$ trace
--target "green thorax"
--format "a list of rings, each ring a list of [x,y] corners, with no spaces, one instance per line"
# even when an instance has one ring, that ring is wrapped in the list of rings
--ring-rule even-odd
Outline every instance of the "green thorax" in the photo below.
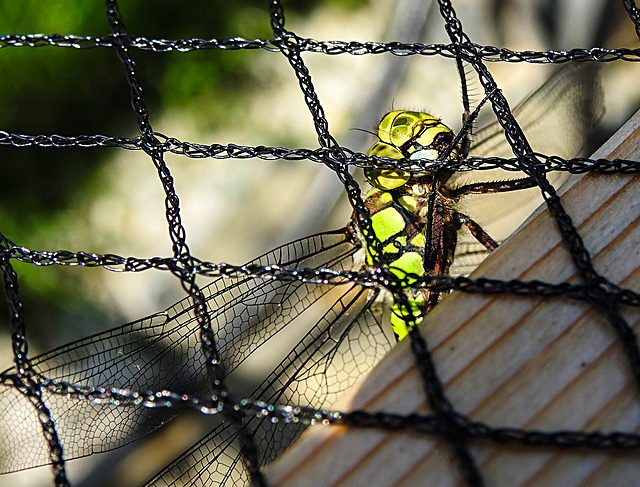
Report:
[[[425,243],[425,225],[426,221],[420,213],[424,213],[427,202],[423,196],[416,195],[411,189],[404,187],[388,191],[373,188],[365,199],[365,205],[369,211],[371,219],[371,227],[375,236],[375,240],[379,243],[379,251],[374,250],[372,245],[367,244],[367,264],[377,266],[388,266],[396,268],[402,272],[397,273],[398,277],[404,277],[402,273],[411,273],[420,275],[424,273],[423,264]]]

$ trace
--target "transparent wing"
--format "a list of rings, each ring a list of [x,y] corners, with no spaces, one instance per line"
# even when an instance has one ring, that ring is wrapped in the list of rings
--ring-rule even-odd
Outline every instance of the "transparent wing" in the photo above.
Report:
[[[243,466],[241,456],[241,452],[236,442],[237,432],[231,424],[227,422],[218,425],[208,434],[181,455],[144,486],[199,486],[204,487],[224,485],[231,486],[242,486],[249,485],[250,479]]]
[[[166,390],[203,396],[210,393],[199,344],[199,331],[190,300],[186,298],[164,311],[143,319],[72,343],[51,351],[32,360],[35,369],[43,376],[84,386],[153,391]],[[252,278],[226,279],[218,278],[203,289],[213,324],[217,327],[218,346],[228,373],[237,375],[253,353],[278,332],[295,324],[303,330],[317,321],[317,315],[306,316],[316,308],[341,307],[329,296],[335,287],[298,282],[270,281]],[[102,405],[54,394],[45,394],[45,400],[52,413],[63,446],[66,460],[120,447],[159,427],[176,412],[168,410]],[[0,458],[1,472],[10,472],[49,463],[48,452],[33,408],[8,384],[0,384],[0,424],[4,430],[0,436],[0,447],[5,452]],[[317,235],[289,243],[251,262],[258,265],[279,264],[294,267],[352,269],[359,263],[355,257],[357,250],[344,231]],[[291,359],[293,366],[300,367],[304,360],[301,355],[297,360]]]
[[[278,366],[265,379],[250,396],[274,404],[291,404],[321,408],[329,407],[338,396],[381,359],[391,346],[393,339],[387,336],[382,327],[380,310],[375,311],[379,303],[375,301],[377,293],[357,285],[344,285],[334,290],[336,295],[331,297],[332,306],[311,328]],[[241,465],[239,448],[235,444],[224,452],[224,460],[220,456],[222,447],[228,444],[227,435],[234,436],[227,423],[217,427],[148,482],[146,486],[197,486],[246,485],[246,476]],[[267,464],[296,439],[304,429],[303,425],[274,423],[266,419],[251,418],[246,424],[255,438],[261,457],[261,465]]]
[[[588,136],[603,114],[603,96],[598,74],[600,67],[592,63],[567,63],[557,68],[553,75],[538,89],[511,111],[513,115],[520,125],[532,147],[535,151],[567,158],[574,157],[586,146]],[[495,122],[478,131],[475,137],[472,154],[480,156],[513,157],[513,152],[507,143],[501,126]]]
[[[460,231],[453,262],[449,270],[450,277],[469,276],[489,254],[490,252],[471,235]]]
[[[545,154],[569,158],[577,156],[586,145],[589,135],[603,114],[603,102],[597,66],[590,63],[576,64],[572,63],[561,66],[548,81],[513,110],[513,115],[522,128],[533,150]],[[460,201],[460,209],[483,226],[526,204],[530,212],[542,202],[537,188],[498,194],[470,195]],[[513,157],[513,153],[499,124],[496,122],[478,132],[471,154],[480,156]],[[526,177],[523,173],[495,169],[487,171],[477,171],[455,174],[450,184],[456,186],[482,181],[497,181]],[[567,173],[554,172],[549,174],[549,181],[557,187],[568,177]],[[513,222],[494,236],[502,240],[515,229]]]
[[[592,63],[570,63],[558,68],[550,79],[512,111],[534,151],[566,158],[576,157],[585,148],[589,135],[603,114],[603,96],[598,75],[599,67]],[[516,229],[543,201],[538,188],[510,192],[470,195],[460,199],[458,210],[476,220],[496,241],[502,241]],[[496,122],[478,131],[470,153],[477,156],[513,157],[513,152],[506,139],[502,127]],[[486,171],[477,171],[455,174],[447,184],[456,187],[475,182],[508,180],[526,177],[523,173],[495,169]],[[466,252],[476,255],[487,254],[483,247],[475,241],[469,232],[463,231],[460,236],[459,246],[464,247]],[[557,188],[567,179],[568,173],[553,172],[548,174],[549,181]],[[454,261],[452,273],[463,274],[464,270],[455,269],[458,263]]]

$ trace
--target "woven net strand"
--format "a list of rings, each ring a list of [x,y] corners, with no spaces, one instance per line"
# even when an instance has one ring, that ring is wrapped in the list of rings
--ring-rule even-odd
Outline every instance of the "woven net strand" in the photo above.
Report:
[[[169,157],[203,160],[211,164],[223,159],[310,162],[324,166],[341,184],[353,211],[353,220],[362,229],[371,228],[371,221],[354,168],[369,166],[431,171],[427,162],[373,158],[337,142],[306,63],[307,55],[389,55],[404,58],[442,58],[478,77],[478,101],[486,95],[514,157],[472,157],[455,161],[449,168],[458,171],[517,170],[534,179],[556,223],[579,277],[578,284],[470,279],[464,277],[426,276],[414,280],[410,286],[444,293],[451,291],[569,298],[590,304],[614,330],[636,386],[640,388],[640,355],[636,335],[618,308],[639,305],[637,292],[620,288],[595,271],[588,249],[545,175],[550,171],[631,174],[638,172],[638,161],[578,158],[566,160],[553,154],[534,154],[509,105],[487,65],[491,63],[624,63],[638,61],[639,49],[598,47],[542,51],[508,49],[479,44],[467,34],[450,1],[436,2],[448,42],[436,44],[315,40],[289,30],[281,1],[267,2],[272,35],[270,39],[147,38],[127,31],[128,20],[116,1],[104,2],[110,32],[104,36],[60,34],[1,34],[0,55],[9,48],[33,52],[35,47],[111,52],[122,69],[138,133],[135,137],[94,134],[87,135],[29,134],[0,131],[0,142],[14,153],[33,148],[48,150],[107,149],[146,155],[162,188],[171,255],[138,257],[88,250],[31,250],[31,243],[15,241],[0,226],[0,258],[6,301],[13,366],[1,374],[0,407],[4,474],[50,464],[54,485],[70,485],[67,461],[131,445],[171,423],[183,411],[211,418],[201,439],[150,479],[146,485],[268,485],[263,469],[300,435],[306,426],[319,424],[410,431],[427,438],[440,437],[454,460],[460,481],[469,486],[486,485],[474,447],[476,439],[528,448],[577,448],[609,451],[638,450],[640,437],[635,431],[590,432],[569,430],[539,431],[486,424],[464,414],[450,398],[435,365],[429,343],[418,327],[412,329],[409,338],[430,413],[405,415],[382,412],[328,410],[339,395],[381,360],[394,344],[386,323],[371,297],[385,290],[400,294],[408,283],[387,269],[361,270],[349,228],[293,240],[243,265],[203,260],[190,251],[175,178],[167,162]],[[318,147],[297,149],[267,145],[207,144],[186,141],[154,131],[140,57],[144,52],[186,54],[200,51],[225,52],[255,50],[262,56],[284,56],[297,83],[318,140]],[[59,266],[86,273],[90,267],[127,274],[161,270],[178,281],[187,297],[160,313],[96,334],[74,336],[69,342],[37,356],[28,349],[33,334],[20,290],[21,276]],[[265,368],[262,380],[245,395],[232,386],[234,375],[255,352],[286,328],[298,330],[283,358]],[[639,35],[640,21],[634,1],[621,1],[627,24]]]

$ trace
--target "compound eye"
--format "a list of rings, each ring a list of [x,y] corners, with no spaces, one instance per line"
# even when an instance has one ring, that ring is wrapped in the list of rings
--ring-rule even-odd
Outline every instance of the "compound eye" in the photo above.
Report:
[[[394,159],[401,159],[407,157],[414,160],[422,159],[437,160],[439,153],[436,147],[431,147],[435,139],[440,133],[450,131],[447,127],[440,123],[439,119],[429,114],[421,112],[401,110],[396,110],[386,114],[381,121],[378,128],[379,141],[374,144],[368,152],[368,156],[386,157]],[[403,186],[411,177],[411,173],[398,169],[387,169],[365,168],[365,175],[371,184],[376,188],[386,191]]]
[[[380,157],[384,157],[394,159],[401,159],[405,156],[395,147],[387,143],[383,142],[376,142],[370,149],[367,154],[369,156]]]
[[[409,116],[406,114],[402,114],[394,119],[390,132],[390,138],[392,142],[399,146],[416,135],[414,134],[417,120],[413,117]]]
[[[431,115],[421,112],[401,110],[396,110],[386,114],[381,121],[378,127],[378,136],[380,141],[388,143],[394,146],[399,147],[416,137],[427,127],[439,123],[439,120]]]
[[[372,185],[377,188],[385,191],[397,188],[405,184],[410,179],[410,173],[397,169],[364,168],[364,172],[365,176]],[[369,156],[384,157],[395,159],[402,159],[403,155],[395,147],[383,142],[377,142],[372,146],[367,155]]]
[[[411,176],[409,172],[396,169],[365,169],[364,172],[366,179],[375,187],[384,191],[388,191],[402,186],[407,183]]]

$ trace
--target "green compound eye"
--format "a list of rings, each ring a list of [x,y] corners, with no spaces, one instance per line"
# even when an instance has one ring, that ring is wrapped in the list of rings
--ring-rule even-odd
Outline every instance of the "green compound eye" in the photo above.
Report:
[[[443,128],[450,130],[440,123],[439,119],[429,114],[421,112],[400,110],[390,112],[384,116],[378,127],[378,136],[381,141],[388,143],[396,147],[402,147],[406,142],[419,137],[424,138],[421,144],[426,146],[430,144],[435,136]],[[425,131],[430,128],[434,128],[439,126],[440,130],[432,131],[431,140],[424,136]]]
[[[389,190],[397,188],[405,184],[410,179],[410,173],[397,169],[386,169],[368,168],[364,170],[365,176],[372,185],[377,188],[383,190]],[[370,156],[384,157],[396,159],[400,159],[404,156],[398,149],[384,142],[376,142],[371,148],[367,155]]]
[[[442,148],[434,144],[439,134],[452,134],[451,130],[440,122],[438,118],[426,113],[414,111],[398,110],[385,114],[378,127],[378,135],[379,141],[372,146],[367,155],[397,159],[407,158],[412,160],[427,159],[436,160]],[[365,176],[374,187],[386,191],[403,186],[412,177],[409,172],[398,169],[388,169],[366,168],[364,172]]]

